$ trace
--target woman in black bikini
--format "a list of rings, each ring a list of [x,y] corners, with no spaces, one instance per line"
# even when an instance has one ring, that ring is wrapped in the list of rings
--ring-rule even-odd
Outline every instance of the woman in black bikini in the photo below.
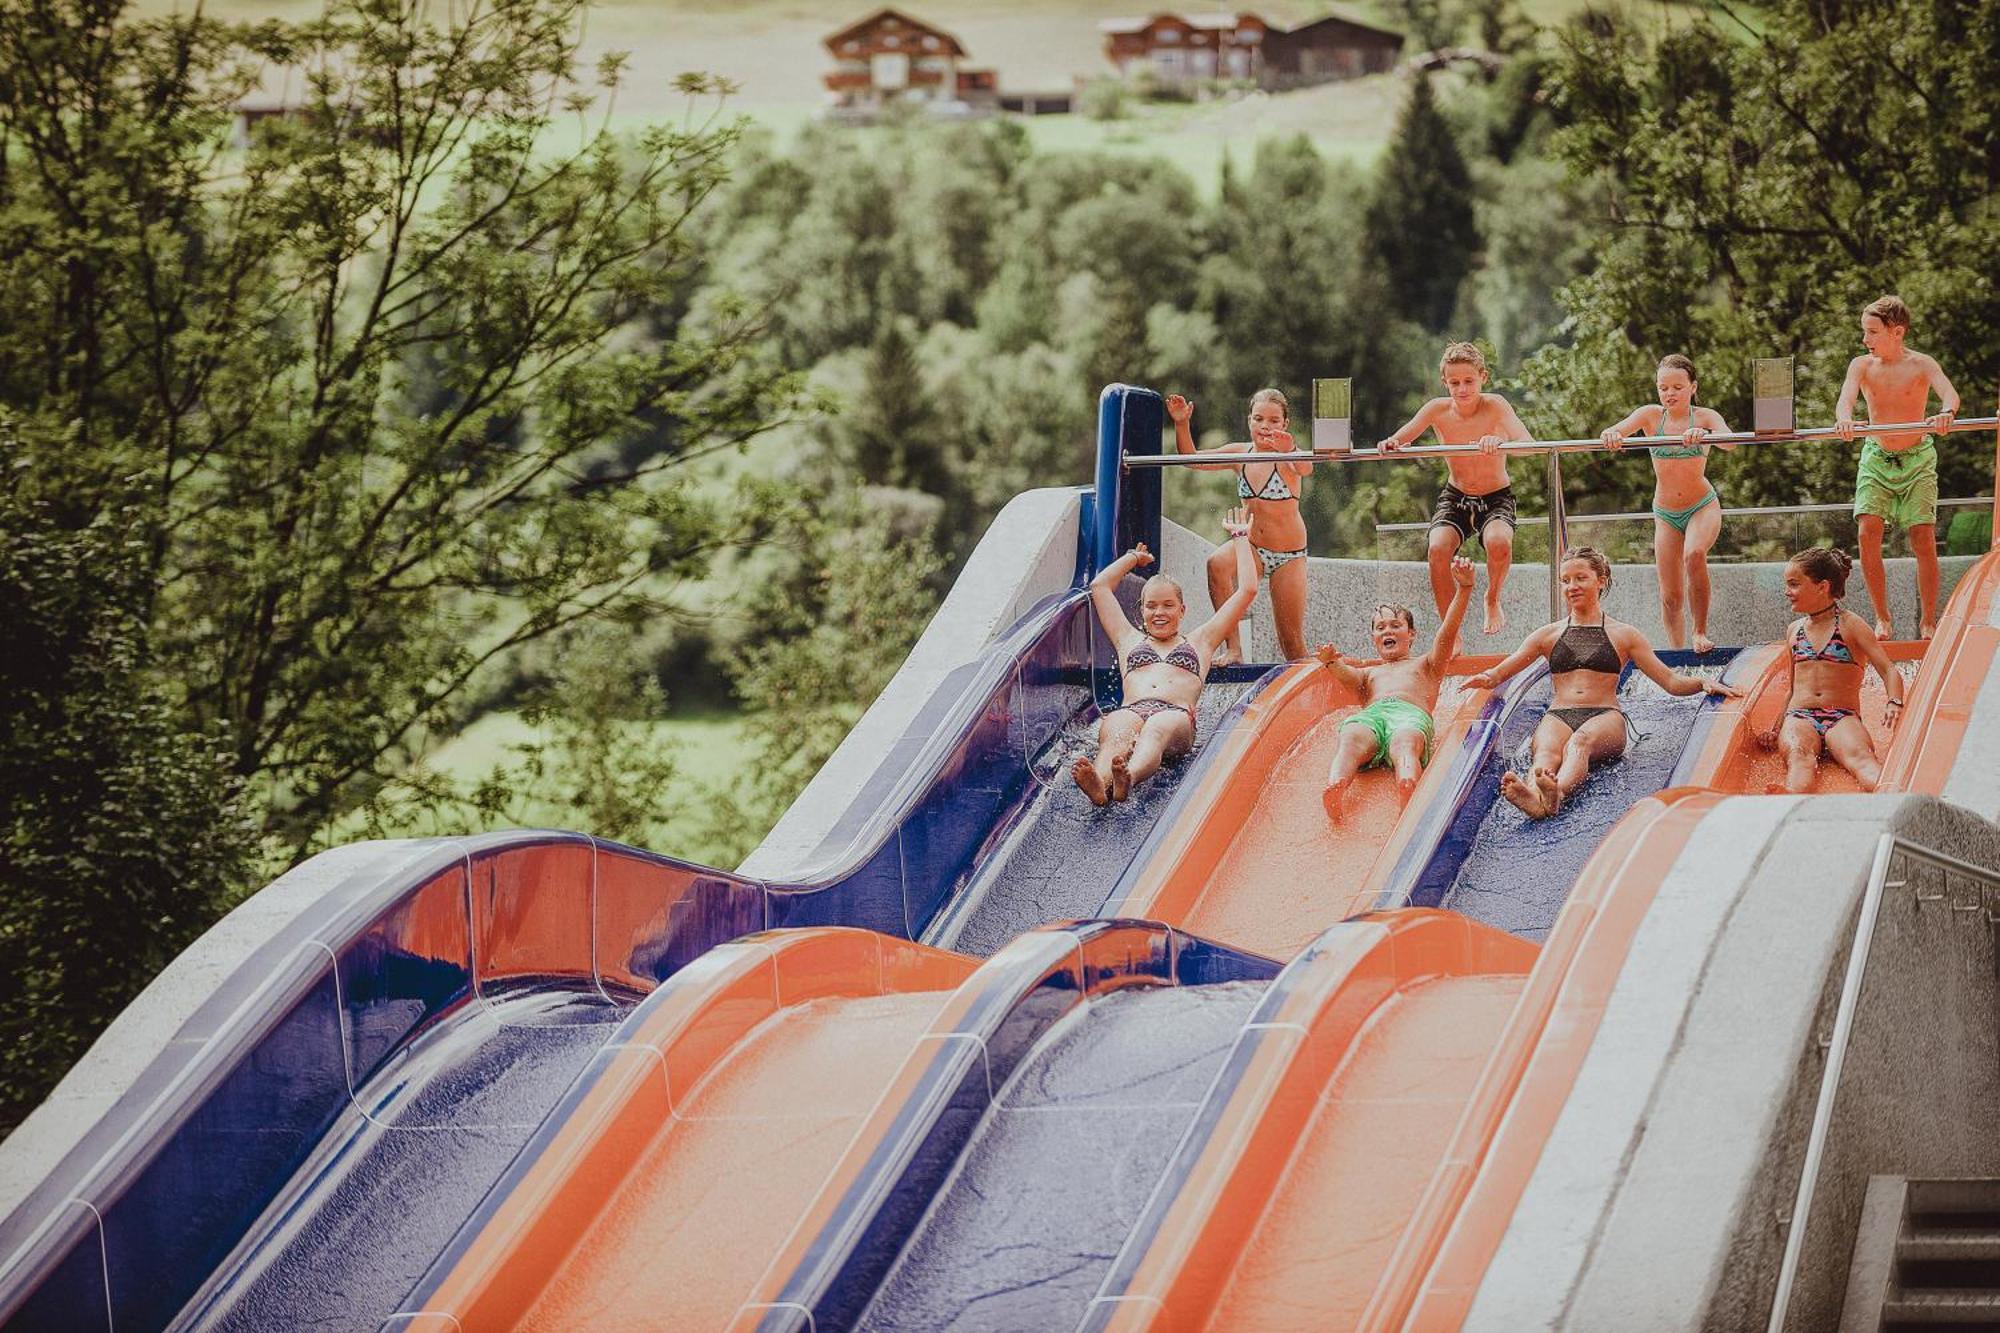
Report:
[[[1237,559],[1238,586],[1209,619],[1184,636],[1181,629],[1186,610],[1181,585],[1161,573],[1149,579],[1142,590],[1139,627],[1129,621],[1114,593],[1125,574],[1152,563],[1153,557],[1143,542],[1098,573],[1090,584],[1094,610],[1117,651],[1123,679],[1123,705],[1100,716],[1097,754],[1076,760],[1071,775],[1094,805],[1128,798],[1131,789],[1154,774],[1164,758],[1190,750],[1195,737],[1195,705],[1217,648],[1228,638],[1257,595],[1257,565],[1248,540],[1248,516],[1238,508],[1225,521]]]
[[[1532,783],[1510,771],[1501,778],[1501,794],[1534,819],[1558,814],[1565,799],[1586,779],[1594,763],[1621,755],[1626,747],[1626,723],[1617,699],[1618,680],[1628,660],[1670,695],[1685,696],[1702,693],[1735,698],[1739,692],[1720,684],[1669,670],[1636,627],[1609,619],[1602,610],[1600,599],[1612,580],[1609,559],[1593,548],[1579,547],[1565,554],[1558,577],[1570,614],[1531,633],[1516,652],[1490,670],[1467,679],[1467,689],[1490,688],[1518,673],[1536,658],[1547,656],[1552,680],[1553,702],[1538,726],[1533,740]]]

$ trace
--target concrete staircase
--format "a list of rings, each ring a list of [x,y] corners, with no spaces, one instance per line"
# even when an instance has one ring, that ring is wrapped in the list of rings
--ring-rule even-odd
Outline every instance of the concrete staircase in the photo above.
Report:
[[[1916,1329],[2000,1330],[2000,1179],[1982,1178],[1917,1180],[1900,1176],[1870,1176],[1857,1233],[1840,1324],[1841,1333],[1900,1333]]]

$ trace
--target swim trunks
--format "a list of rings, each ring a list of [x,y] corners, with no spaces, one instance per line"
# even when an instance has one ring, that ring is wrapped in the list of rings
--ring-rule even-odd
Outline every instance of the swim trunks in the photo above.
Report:
[[[1376,700],[1341,722],[1340,727],[1362,726],[1372,730],[1376,743],[1376,750],[1366,767],[1391,766],[1390,741],[1395,732],[1405,730],[1419,730],[1425,739],[1421,762],[1426,765],[1431,761],[1434,738],[1434,723],[1430,714],[1420,707],[1401,699],[1389,697]]]
[[[1488,521],[1498,519],[1505,522],[1511,530],[1517,526],[1515,498],[1510,485],[1479,495],[1470,495],[1447,481],[1440,493],[1430,526],[1447,526],[1457,530],[1463,542],[1481,534]]]
[[[1887,451],[1873,438],[1865,439],[1857,475],[1854,503],[1854,516],[1873,515],[1881,518],[1889,525],[1903,528],[1936,523],[1938,482],[1935,446],[1928,436],[1918,444],[1900,451]]]

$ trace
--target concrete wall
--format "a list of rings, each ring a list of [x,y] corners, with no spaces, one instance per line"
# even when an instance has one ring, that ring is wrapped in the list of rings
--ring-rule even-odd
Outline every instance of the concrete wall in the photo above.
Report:
[[[1886,830],[1981,865],[2000,867],[2000,829],[1931,798],[1886,796],[1736,799],[1711,812],[1665,882],[1634,943],[1574,1087],[1477,1296],[1467,1329],[1762,1329],[1768,1316],[1833,1019],[1857,913],[1879,835]],[[1992,936],[1983,915],[1954,912],[1903,889],[1886,898],[1836,1135],[1811,1239],[1814,1251],[1795,1328],[1832,1327],[1867,1172],[2000,1171],[2000,1131],[1991,1110],[2000,1092],[2000,996],[1994,981]]]
[[[1955,764],[1942,790],[1943,798],[1991,821],[2000,823],[2000,655],[1996,655],[1974,704]],[[2000,629],[2000,598],[1996,598],[1990,612],[1989,625]]]
[[[1385,601],[1414,609],[1421,637],[1426,643],[1439,623],[1425,563],[1417,561],[1381,561],[1310,557],[1306,642],[1333,642],[1351,650],[1365,645],[1373,606]],[[1794,617],[1782,595],[1782,563],[1728,564],[1712,564],[1711,635],[1719,644],[1737,645],[1776,640]],[[1467,653],[1510,653],[1529,630],[1549,621],[1547,564],[1515,565],[1503,589],[1503,607],[1508,623],[1498,635],[1481,633],[1480,603],[1488,583],[1482,563],[1473,607],[1463,637]],[[1649,566],[1617,566],[1606,606],[1612,616],[1636,625],[1659,646],[1666,645],[1659,610],[1657,570]],[[1210,614],[1204,561],[1216,543],[1205,533],[1197,534],[1168,520],[1163,535],[1165,569],[1186,585],[1191,609]],[[1899,634],[1914,635],[1917,625],[1914,562],[1906,558],[1887,561],[1892,608],[1898,617]],[[1246,646],[1254,660],[1275,660],[1276,644],[1268,598],[1260,597],[1251,610],[1251,637]],[[1977,557],[1949,557],[1942,560],[1942,601]],[[1847,604],[1870,617],[1866,591],[1857,569],[1848,588]]]

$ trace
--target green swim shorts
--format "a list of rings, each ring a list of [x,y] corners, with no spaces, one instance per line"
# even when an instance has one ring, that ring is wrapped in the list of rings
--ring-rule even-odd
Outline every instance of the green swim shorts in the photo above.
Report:
[[[1431,760],[1434,738],[1434,721],[1425,710],[1404,700],[1392,697],[1377,700],[1342,721],[1341,727],[1362,726],[1371,729],[1376,741],[1376,750],[1367,767],[1389,766],[1391,762],[1389,748],[1391,737],[1397,731],[1414,729],[1420,731],[1425,739],[1421,763],[1427,765]]]
[[[1928,436],[1917,445],[1895,452],[1884,449],[1873,437],[1865,440],[1858,470],[1854,501],[1854,514],[1878,516],[1891,526],[1905,528],[1937,522],[1938,479],[1935,446]]]

